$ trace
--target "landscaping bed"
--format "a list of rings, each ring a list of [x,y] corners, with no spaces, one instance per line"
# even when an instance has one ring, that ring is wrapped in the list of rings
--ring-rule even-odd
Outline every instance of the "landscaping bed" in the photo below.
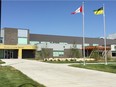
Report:
[[[83,63],[84,59],[83,61],[83,58],[46,58],[42,61],[50,63]],[[86,59],[87,62],[93,62],[95,61],[91,58]]]

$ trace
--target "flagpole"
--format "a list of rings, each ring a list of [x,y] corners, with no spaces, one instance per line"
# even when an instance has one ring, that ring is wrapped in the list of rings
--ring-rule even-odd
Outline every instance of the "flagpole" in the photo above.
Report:
[[[85,66],[85,41],[84,28],[84,1],[82,4],[82,8],[83,20],[83,26],[82,24],[83,28],[83,59],[84,61],[83,62]]]
[[[106,47],[106,31],[105,18],[105,8],[103,3],[103,15],[104,27],[104,40],[105,52],[105,65],[107,65],[107,60]]]

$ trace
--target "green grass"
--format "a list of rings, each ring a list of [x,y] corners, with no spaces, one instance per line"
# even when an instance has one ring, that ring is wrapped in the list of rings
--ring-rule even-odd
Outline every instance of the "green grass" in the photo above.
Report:
[[[34,81],[19,71],[14,68],[10,66],[0,66],[0,87],[46,87]]]
[[[113,73],[116,73],[116,64],[110,64],[106,65],[102,64],[86,64],[85,66],[81,64],[71,64],[73,65],[68,65],[70,66],[82,68],[88,69],[101,71]]]
[[[6,63],[5,62],[4,63],[1,59],[0,62],[0,64]]]
[[[53,63],[57,63],[62,64],[65,63],[63,64],[68,63],[83,63],[83,61],[54,61],[48,60],[50,61],[44,61],[42,62]],[[86,61],[86,63],[104,63],[104,61]],[[112,63],[110,64],[115,63],[116,63],[116,61],[108,61],[108,63]]]

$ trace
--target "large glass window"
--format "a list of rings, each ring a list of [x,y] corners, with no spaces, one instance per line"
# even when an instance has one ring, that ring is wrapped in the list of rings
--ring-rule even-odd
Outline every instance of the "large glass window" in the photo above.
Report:
[[[112,51],[112,57],[116,57],[116,51]]]
[[[30,41],[30,44],[35,45],[41,43],[38,41]]]
[[[99,44],[93,44],[93,46],[99,46]]]
[[[85,43],[84,46],[89,46],[89,44]]]
[[[18,44],[27,44],[27,40],[28,42],[27,38],[18,38]]]
[[[64,52],[60,51],[57,51],[53,52],[53,54],[54,57],[59,57],[64,56]]]
[[[0,36],[1,34],[0,39],[0,43],[5,43],[3,42],[4,40],[4,30],[2,28],[1,32]]]
[[[81,44],[77,44],[77,48],[80,49],[82,49],[82,45]]]
[[[0,43],[3,43],[3,39],[4,38],[0,37]]]
[[[4,50],[0,50],[0,59],[3,58],[4,58]]]

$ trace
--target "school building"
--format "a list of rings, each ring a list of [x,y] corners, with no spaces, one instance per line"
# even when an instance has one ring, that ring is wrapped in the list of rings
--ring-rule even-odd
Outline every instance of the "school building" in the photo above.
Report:
[[[50,54],[49,57],[66,58],[70,57],[69,52],[70,54],[70,49],[74,47],[80,51],[81,54],[83,50],[82,47],[83,39],[82,37],[66,36],[53,35],[35,34],[31,34],[29,30],[29,29],[11,28],[3,28],[1,29],[0,46],[0,58],[6,58],[4,59],[11,58],[20,58],[18,59],[27,58],[35,58],[35,55],[36,51],[40,52],[44,49],[46,49],[48,50]],[[93,50],[99,50],[103,55],[104,51],[104,39],[102,38],[85,38],[85,45],[84,43],[85,48],[85,52],[86,56],[89,56]],[[107,39],[107,52],[110,56],[115,58],[116,56],[116,39]]]

